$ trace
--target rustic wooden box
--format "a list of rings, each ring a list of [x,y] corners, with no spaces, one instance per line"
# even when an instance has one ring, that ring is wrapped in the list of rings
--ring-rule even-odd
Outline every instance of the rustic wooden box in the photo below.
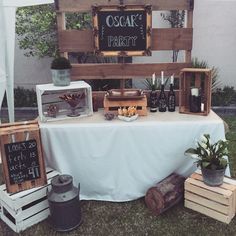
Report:
[[[7,193],[5,184],[0,186],[0,207],[1,205],[0,217],[12,230],[18,233],[35,224],[47,218],[50,212],[47,197],[47,189],[50,190],[51,188],[51,181],[53,177],[54,177],[60,174],[51,168],[47,168],[46,173],[47,171],[47,185],[40,187],[12,194]]]
[[[12,123],[8,123],[0,125],[0,147],[2,162],[5,183],[7,188],[7,192],[13,193],[32,188],[44,185],[46,182],[46,177],[44,160],[42,152],[40,132],[38,122],[35,120],[29,121]],[[9,147],[11,149],[9,152]]]
[[[146,116],[147,114],[147,99],[145,95],[144,98],[143,98],[139,100],[111,100],[107,99],[106,94],[104,97],[104,112],[110,112],[116,114],[118,113],[118,109],[119,107],[123,107],[136,106],[137,108],[137,113],[141,116]]]
[[[235,215],[236,205],[236,181],[226,177],[224,178],[224,182],[221,186],[213,187],[205,185],[202,180],[202,175],[196,172],[189,177],[185,182],[185,207],[186,207],[210,217],[225,223],[229,224],[232,219]]]
[[[212,84],[211,71],[210,69],[190,68],[185,68],[181,70],[180,75],[180,83],[179,104],[179,112],[181,113],[199,115],[208,115],[210,111],[211,107],[211,88]],[[204,105],[204,109],[200,112],[195,113],[191,112],[190,111],[189,99],[191,86],[192,87],[196,87],[201,89],[201,92],[202,102]]]
[[[54,86],[53,84],[49,84],[37,85],[36,88],[38,106],[39,116],[42,122],[62,120],[87,116],[93,115],[92,97],[91,86],[83,81],[78,81],[76,82],[71,82],[69,86]],[[69,116],[71,112],[71,109],[69,104],[60,98],[60,96],[67,95],[75,95],[80,93],[85,95],[80,99],[79,103],[75,110],[81,115],[75,117]],[[54,109],[54,114],[53,112]]]

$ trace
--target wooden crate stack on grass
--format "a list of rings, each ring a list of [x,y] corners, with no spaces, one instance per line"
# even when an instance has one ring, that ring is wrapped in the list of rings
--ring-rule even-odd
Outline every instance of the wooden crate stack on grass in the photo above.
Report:
[[[221,186],[213,187],[204,184],[201,174],[194,172],[185,182],[185,207],[186,207],[220,221],[229,224],[232,219],[235,215],[236,207],[236,181],[232,179],[225,177],[224,182]]]
[[[14,231],[18,233],[35,224],[47,218],[50,212],[47,197],[47,189],[50,190],[51,188],[51,181],[53,177],[54,177],[60,174],[56,171],[48,167],[46,171],[47,175],[47,185],[40,187],[34,188],[16,193],[11,194],[7,193],[5,184],[0,186],[0,218]]]

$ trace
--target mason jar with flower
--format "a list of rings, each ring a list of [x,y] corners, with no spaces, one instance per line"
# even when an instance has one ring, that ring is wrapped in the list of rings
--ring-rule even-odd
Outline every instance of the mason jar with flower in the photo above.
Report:
[[[212,142],[209,134],[204,134],[201,138],[197,143],[197,147],[195,148],[190,148],[185,151],[185,155],[190,155],[191,157],[196,159],[197,166],[201,167],[202,174],[204,183],[211,186],[218,186],[222,184],[223,182],[225,171],[228,163],[226,158],[229,154],[228,153],[228,141],[224,140],[218,140],[217,142],[213,143]]]

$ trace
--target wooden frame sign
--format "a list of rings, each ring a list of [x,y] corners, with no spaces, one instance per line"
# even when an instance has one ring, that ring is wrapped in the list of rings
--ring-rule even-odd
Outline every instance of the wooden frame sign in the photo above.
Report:
[[[151,30],[152,14],[151,5],[117,5],[115,6],[92,6],[93,17],[95,50],[96,55],[109,56],[151,56]]]
[[[8,192],[13,193],[39,186],[45,185],[47,182],[45,169],[44,162],[42,155],[41,143],[39,129],[37,122],[33,121],[34,122],[22,122],[10,124],[4,124],[0,126],[1,155],[3,167],[4,176],[6,187]]]

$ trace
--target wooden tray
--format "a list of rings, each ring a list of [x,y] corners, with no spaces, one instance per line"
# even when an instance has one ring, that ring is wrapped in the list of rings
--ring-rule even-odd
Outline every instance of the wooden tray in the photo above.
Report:
[[[106,98],[109,100],[113,100],[117,101],[118,100],[138,100],[144,98],[145,95],[144,94],[142,90],[138,89],[127,89],[123,90],[117,89],[112,89],[114,90],[109,90],[106,95]]]

